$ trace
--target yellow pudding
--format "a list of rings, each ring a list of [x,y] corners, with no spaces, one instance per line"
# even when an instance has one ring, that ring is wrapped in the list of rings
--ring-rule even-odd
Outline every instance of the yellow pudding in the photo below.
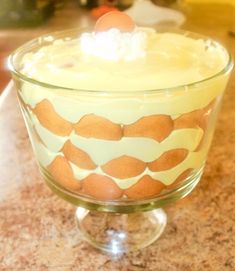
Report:
[[[184,33],[161,33],[152,29],[137,27],[130,32],[123,32],[115,28],[102,32],[84,33],[76,37],[55,38],[48,36],[40,39],[43,46],[24,55],[21,61],[21,73],[29,79],[22,82],[19,92],[19,97],[24,106],[26,122],[32,138],[32,143],[40,165],[60,185],[79,194],[103,200],[115,200],[119,198],[141,199],[155,196],[166,189],[171,189],[173,185],[190,177],[202,168],[211,142],[218,105],[227,82],[228,74],[223,72],[229,61],[229,55],[222,46],[208,39]]]
[[[36,52],[26,54],[22,60],[23,67],[22,71],[26,76],[42,82],[61,87],[83,90],[116,91],[141,91],[171,88],[189,84],[203,80],[216,74],[222,70],[228,61],[228,54],[222,46],[209,40],[195,39],[187,36],[187,31],[184,35],[175,33],[159,33],[153,29],[143,28],[138,28],[130,34],[132,37],[126,37],[127,33],[122,33],[116,29],[110,30],[104,35],[93,33],[87,42],[85,35],[75,39],[54,40],[51,45],[42,47]],[[90,50],[83,50],[83,47],[89,47],[89,42],[95,44]],[[103,48],[96,48],[96,44],[100,44],[103,39]],[[120,43],[115,50],[112,49],[115,42]],[[139,43],[139,46],[134,47],[131,43]],[[44,38],[49,40],[54,38],[49,36]],[[111,54],[109,58],[104,56]],[[131,53],[133,57],[128,58]],[[121,43],[122,38],[125,42]],[[93,51],[97,51],[96,55]]]

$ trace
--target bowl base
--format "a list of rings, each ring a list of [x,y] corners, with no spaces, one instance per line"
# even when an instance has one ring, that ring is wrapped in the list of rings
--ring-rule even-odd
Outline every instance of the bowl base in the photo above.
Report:
[[[91,211],[81,207],[78,207],[75,216],[79,230],[85,240],[95,247],[115,256],[119,256],[126,252],[141,249],[151,244],[160,237],[167,223],[167,217],[165,212],[161,208],[146,212],[141,212],[126,214]]]
[[[44,168],[40,166],[40,169],[44,177],[46,182],[53,192],[54,192],[62,198],[70,202],[76,206],[82,207],[86,209],[91,210],[102,212],[121,213],[133,213],[150,211],[154,209],[161,208],[166,205],[171,204],[180,199],[188,195],[192,191],[199,181],[203,172],[203,165],[200,169],[195,169],[190,176],[174,187],[160,194],[155,197],[137,200],[122,199],[115,201],[105,201],[99,200],[79,194],[75,192],[70,191],[59,185],[48,173]]]

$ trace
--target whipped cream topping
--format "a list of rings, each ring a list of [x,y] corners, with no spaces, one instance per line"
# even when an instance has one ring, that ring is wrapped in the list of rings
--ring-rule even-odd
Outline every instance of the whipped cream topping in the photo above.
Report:
[[[121,32],[119,29],[113,28],[107,31],[103,32],[82,33],[81,38],[81,51],[86,54],[89,55],[112,61],[121,61],[119,60],[129,61],[137,59],[145,56],[146,54],[147,41],[147,37],[146,32],[137,30],[132,32]]]

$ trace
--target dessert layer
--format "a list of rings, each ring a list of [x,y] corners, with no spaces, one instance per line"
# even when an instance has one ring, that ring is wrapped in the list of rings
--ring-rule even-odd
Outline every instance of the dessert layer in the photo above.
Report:
[[[200,88],[191,88],[180,89],[178,91],[148,94],[128,96],[114,95],[115,96],[93,94],[89,95],[84,95],[84,93],[79,93],[75,91],[66,91],[58,89],[51,90],[40,86],[33,85],[29,83],[24,83],[20,92],[21,97],[25,104],[29,105],[32,109],[36,107],[36,105],[45,100],[48,100],[57,114],[65,120],[72,123],[76,123],[85,115],[90,114],[94,114],[98,116],[104,117],[115,123],[121,123],[127,125],[135,122],[142,117],[156,114],[169,115],[173,119],[182,114],[206,107],[211,102],[219,95],[222,94],[227,82],[227,77],[219,78],[200,86]],[[44,105],[46,111],[48,108]]]
[[[181,174],[186,170],[190,168],[195,169],[200,168],[204,163],[207,153],[207,149],[204,148],[203,150],[196,152],[192,152],[187,156],[185,160],[176,166],[167,170],[156,172],[151,171],[147,166],[144,171],[140,174],[134,177],[122,179],[111,176],[103,171],[100,166],[92,170],[88,170],[80,168],[74,164],[70,162],[69,163],[72,168],[73,174],[75,178],[78,182],[89,176],[90,174],[94,173],[99,174],[110,177],[120,188],[124,189],[128,188],[136,183],[142,176],[147,175],[151,176],[152,178],[161,182],[166,185],[172,184],[177,178]],[[36,143],[34,146],[36,154],[40,164],[45,168],[46,168],[55,160],[58,155],[63,157],[63,153],[54,153],[48,150],[45,146],[40,143]]]
[[[207,145],[205,148],[197,152],[190,152],[184,160],[179,164],[167,170],[155,172],[150,170],[146,164],[145,168],[142,173],[134,177],[122,179],[111,176],[103,171],[101,167],[99,166],[90,170],[81,168],[74,164],[73,162],[65,160],[67,165],[69,163],[72,170],[72,178],[78,182],[90,176],[92,173],[109,177],[122,189],[127,189],[136,184],[143,176],[148,175],[153,179],[166,185],[170,185],[185,171],[189,169],[196,169],[202,166],[204,163],[208,147]],[[37,139],[33,141],[33,146],[39,162],[44,168],[48,168],[58,156],[65,157],[61,150],[64,144],[64,140],[60,142],[56,149],[53,151],[50,150],[57,138],[63,139],[51,133],[51,137],[49,141],[41,131],[43,130],[48,135],[49,132],[39,124],[39,123],[35,116],[32,123],[26,113],[26,119],[28,123],[28,126],[31,131],[32,136],[35,136],[35,132],[36,130],[41,141],[41,144]],[[172,134],[179,135],[178,140],[179,145],[177,146],[182,148],[182,144],[187,149],[191,150],[192,145],[191,144],[192,139],[195,138],[196,133],[198,133],[198,142],[203,134],[202,129],[185,129],[183,130],[175,130]],[[158,157],[165,151],[172,149],[177,148],[169,142],[170,143],[164,142],[158,143],[151,139],[140,139],[143,140],[142,150],[146,150],[146,142],[150,141],[153,145],[149,145],[147,149],[148,151],[152,151],[153,147],[156,143],[156,153],[152,152],[152,157],[156,159]],[[80,143],[80,139],[85,140],[85,146],[90,146],[89,142],[96,141],[97,145],[101,140],[92,140],[79,138],[78,142]],[[124,145],[123,151],[122,155],[128,153],[129,148]],[[158,150],[160,146],[165,145],[165,150],[164,149],[158,154]],[[129,146],[132,140],[138,140],[135,138],[125,138],[129,140],[128,145]],[[192,135],[187,139],[184,135],[188,133]],[[106,147],[106,153],[114,147]],[[102,157],[98,152],[94,152],[98,158]],[[139,150],[136,145],[132,150]],[[94,158],[90,152],[89,154],[90,157]],[[140,141],[135,142],[139,145]],[[93,150],[93,145],[90,150]],[[148,152],[145,153],[148,157]],[[113,143],[120,143],[118,141]],[[187,146],[183,144],[184,143],[188,145]],[[120,156],[120,153],[116,154]],[[134,153],[130,154],[134,156]],[[48,147],[45,145],[48,144]]]
[[[106,163],[110,160],[118,157],[124,155],[132,156],[145,162],[151,162],[168,150],[182,148],[192,151],[196,149],[203,136],[203,131],[199,128],[191,128],[175,130],[163,141],[160,143],[150,138],[139,138],[123,137],[121,140],[115,141],[85,138],[77,135],[73,132],[68,136],[63,137],[55,135],[41,125],[35,116],[33,120],[35,129],[43,142],[48,149],[54,152],[60,152],[66,141],[70,140],[71,143],[78,148],[86,152],[97,165],[102,165]]]
[[[55,40],[52,44],[42,47],[37,52],[25,54],[22,63],[22,73],[29,77],[45,83],[63,87],[85,90],[112,91],[129,91],[150,90],[175,87],[200,81],[210,77],[222,70],[226,65],[228,61],[228,55],[223,47],[209,40],[205,40],[198,38],[190,38],[187,34],[165,33],[158,33],[151,29],[137,28],[138,33],[144,33],[146,37],[146,43],[144,57],[135,59],[131,58],[131,61],[118,61],[106,60],[105,58],[93,56],[85,52],[81,48],[81,41],[80,36],[76,39]],[[103,46],[109,41],[102,39]],[[136,38],[135,43],[142,42]],[[117,45],[114,42],[113,48]]]
[[[204,164],[206,156],[206,152],[207,151],[203,150],[199,152],[194,152],[189,155],[184,161],[175,167],[171,168],[171,169],[158,172],[154,172],[147,168],[139,175],[134,177],[123,179],[119,179],[109,175],[102,171],[103,170],[99,167],[95,170],[84,170],[78,167],[70,162],[71,168],[72,166],[74,176],[77,180],[81,180],[93,173],[104,175],[109,177],[122,189],[126,189],[137,183],[139,179],[145,175],[148,175],[155,180],[159,181],[165,185],[169,185],[173,183],[177,178],[179,176],[186,170],[190,168],[192,169],[196,169],[200,168]]]

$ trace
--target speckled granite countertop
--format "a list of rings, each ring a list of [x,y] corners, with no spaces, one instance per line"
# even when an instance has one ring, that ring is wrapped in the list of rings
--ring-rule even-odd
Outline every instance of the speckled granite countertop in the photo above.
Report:
[[[44,183],[40,175],[32,153],[27,134],[16,99],[14,91],[10,85],[1,98],[0,117],[0,242],[0,271],[30,271],[78,271],[120,271],[191,271],[235,271],[235,83],[233,74],[225,96],[214,139],[203,178],[194,191],[186,198],[166,208],[168,216],[168,224],[161,238],[152,245],[140,251],[124,255],[119,259],[114,259],[93,248],[81,239],[75,225],[74,218],[74,207],[54,195]],[[235,40],[226,34],[230,24],[221,24],[221,18],[218,14],[219,26],[216,30],[212,29],[210,17],[206,19],[202,16],[201,21],[191,15],[193,23],[188,22],[187,28],[216,37],[224,42],[235,53]]]

